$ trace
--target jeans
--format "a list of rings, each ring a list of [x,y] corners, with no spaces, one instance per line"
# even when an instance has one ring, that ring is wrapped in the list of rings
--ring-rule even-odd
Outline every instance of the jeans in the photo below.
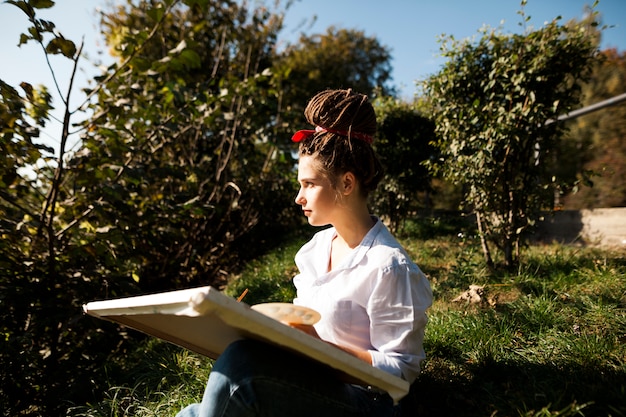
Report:
[[[399,406],[394,406],[391,398],[386,394],[371,392],[366,389],[340,381],[331,369],[296,354],[261,342],[250,340],[241,340],[233,343],[225,350],[215,363],[209,376],[202,402],[197,404],[191,404],[178,413],[176,417],[213,417],[218,416],[229,417],[242,416],[287,417],[291,416],[306,417],[396,417],[400,415]]]

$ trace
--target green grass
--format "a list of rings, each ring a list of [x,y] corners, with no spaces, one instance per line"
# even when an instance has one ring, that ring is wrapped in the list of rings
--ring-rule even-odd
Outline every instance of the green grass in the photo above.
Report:
[[[267,302],[291,301],[295,296],[295,288],[292,282],[292,278],[298,272],[294,262],[295,254],[305,241],[301,238],[296,238],[287,242],[282,246],[258,259],[253,260],[244,267],[241,273],[230,278],[228,285],[224,292],[232,297],[237,298],[247,290],[243,301],[251,305]]]
[[[431,311],[424,347],[430,355],[418,384],[419,415],[511,416],[524,415],[549,415],[626,416],[626,260],[623,253],[557,246],[537,246],[529,248],[524,264],[516,274],[488,275],[464,244],[447,246],[448,254],[443,260],[456,253],[456,261],[434,264],[439,275],[431,278],[437,299]],[[454,304],[450,301],[470,283],[484,285],[489,302],[476,306]]]
[[[448,229],[437,237],[429,236],[434,225],[424,228],[413,225],[400,235],[402,242],[430,279],[436,299],[430,311],[425,343],[428,358],[411,394],[416,416],[626,416],[626,252],[555,245],[535,245],[526,249],[521,266],[513,273],[491,273],[484,266],[477,241]],[[154,416],[173,415],[188,403],[200,400],[211,364],[209,360],[157,340],[150,340],[128,361],[134,365],[125,385],[112,388],[103,402],[73,409],[68,415],[83,416]],[[300,237],[246,265],[240,275],[232,277],[225,291],[235,298],[248,288],[245,302],[289,301],[295,296],[291,278],[296,272],[292,257],[303,242]],[[471,284],[484,285],[484,302],[474,305],[451,301]]]

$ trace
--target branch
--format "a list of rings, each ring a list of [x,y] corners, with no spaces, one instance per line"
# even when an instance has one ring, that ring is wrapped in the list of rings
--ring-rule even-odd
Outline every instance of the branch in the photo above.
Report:
[[[61,237],[64,233],[70,229],[80,221],[87,216],[94,210],[95,206],[95,205],[89,205],[87,209],[85,209],[81,215],[76,218],[71,222],[64,228],[55,234],[56,239],[57,238]],[[103,202],[101,198],[96,201],[96,205],[99,205]]]
[[[83,109],[94,95],[96,95],[100,90],[129,64],[136,55],[144,49],[147,44],[156,34],[168,14],[181,0],[175,0],[166,9],[161,18],[152,29],[150,33],[143,43],[130,54],[115,71],[97,85],[87,96],[83,102],[77,109]]]
[[[71,221],[68,225],[55,234],[56,239],[60,237],[69,230],[77,224],[84,218],[90,214],[95,208],[103,203],[102,197],[95,202],[95,204],[89,205],[87,209],[85,209],[81,215]],[[120,168],[112,182],[114,184],[118,182],[122,176],[127,167],[130,165],[134,158],[134,154],[131,154]],[[144,143],[146,147],[150,143],[152,138],[158,133],[155,130],[147,139]],[[163,122],[167,123],[175,116],[171,115]],[[138,151],[142,149],[139,147]]]
[[[46,198],[46,202],[40,217],[40,227],[37,234],[41,234],[41,228],[45,224],[48,231],[50,249],[53,249],[52,237],[54,234],[52,230],[57,198],[63,174],[64,168],[63,162],[69,129],[70,118],[69,103],[71,93],[78,66],[79,57],[83,47],[82,43],[78,51],[73,59],[74,63],[67,94],[64,100],[65,108],[60,147],[57,161],[57,165],[49,193]],[[49,215],[46,220],[46,215],[49,210]],[[53,255],[51,251],[50,255]]]
[[[63,94],[61,93],[59,85],[56,76],[49,59],[49,54],[43,42],[43,36],[40,30],[38,22],[34,15],[28,18],[34,26],[33,26],[36,31],[38,36],[36,39],[37,42],[41,47],[44,53],[45,60],[51,75],[53,79],[54,84],[58,94],[63,101]],[[66,102],[63,103],[67,106]]]
[[[1,198],[7,202],[20,210],[27,215],[34,219],[36,216],[27,209],[25,208],[14,199],[13,198],[10,194],[6,193],[4,190],[0,190],[0,198]]]

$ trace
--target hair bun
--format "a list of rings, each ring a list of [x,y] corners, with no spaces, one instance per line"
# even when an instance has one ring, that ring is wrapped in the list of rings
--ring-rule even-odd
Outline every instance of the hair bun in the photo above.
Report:
[[[344,90],[325,90],[315,95],[309,102],[305,110],[304,114],[308,122],[315,126],[321,126],[327,129],[352,132],[358,132],[366,135],[373,136],[376,131],[376,116],[373,108],[366,95],[354,92],[351,88]]]

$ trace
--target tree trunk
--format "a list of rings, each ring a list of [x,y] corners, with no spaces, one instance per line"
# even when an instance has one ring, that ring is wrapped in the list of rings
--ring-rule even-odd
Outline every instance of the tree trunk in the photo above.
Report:
[[[492,270],[494,266],[487,241],[485,235],[483,225],[482,217],[480,212],[476,212],[476,216],[477,226],[479,233],[481,245],[487,266]]]

